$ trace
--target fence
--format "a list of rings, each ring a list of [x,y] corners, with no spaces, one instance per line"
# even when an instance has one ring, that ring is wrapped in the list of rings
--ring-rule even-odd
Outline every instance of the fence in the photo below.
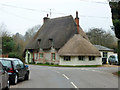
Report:
[[[0,55],[0,58],[8,58],[8,54],[6,55]]]

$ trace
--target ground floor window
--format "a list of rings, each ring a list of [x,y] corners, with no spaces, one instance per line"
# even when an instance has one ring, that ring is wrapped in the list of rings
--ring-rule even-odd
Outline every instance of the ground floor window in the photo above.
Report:
[[[36,53],[34,53],[34,59],[37,60],[38,56],[38,54]]]
[[[83,61],[85,60],[85,56],[78,56],[78,60]]]
[[[64,56],[64,61],[70,61],[71,59],[71,57],[69,56]]]
[[[51,58],[52,56],[52,60],[55,60],[56,58],[56,54],[54,53],[53,52]]]
[[[89,61],[91,61],[95,60],[95,56],[89,56]]]
[[[40,53],[40,58],[43,58],[43,53]]]

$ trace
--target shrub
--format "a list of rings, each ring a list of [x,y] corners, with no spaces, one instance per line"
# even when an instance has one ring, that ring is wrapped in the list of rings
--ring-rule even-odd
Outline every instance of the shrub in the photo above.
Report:
[[[17,58],[23,61],[24,63],[24,58],[20,55],[15,52],[10,52],[8,55],[9,58]]]
[[[9,58],[19,58],[19,56],[14,52],[10,52],[8,55]]]
[[[48,65],[51,63],[47,62],[44,64]]]

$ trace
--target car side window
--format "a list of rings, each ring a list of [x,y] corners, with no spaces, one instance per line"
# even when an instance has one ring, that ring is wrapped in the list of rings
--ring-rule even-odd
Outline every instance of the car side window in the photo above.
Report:
[[[23,67],[24,69],[24,65],[22,61],[20,60],[18,60],[19,63],[22,69]]]
[[[18,66],[20,66],[19,62],[16,60],[14,62],[14,67],[16,70]]]

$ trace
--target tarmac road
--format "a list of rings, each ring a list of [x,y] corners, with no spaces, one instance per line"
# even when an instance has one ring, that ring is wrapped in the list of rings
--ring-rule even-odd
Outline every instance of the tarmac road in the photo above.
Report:
[[[118,67],[105,67],[89,68],[85,67],[87,68],[80,67],[80,68],[73,67],[75,68],[69,67],[55,67],[43,66],[33,65],[29,65],[30,73],[30,79],[27,81],[22,81],[17,84],[18,85],[11,85],[10,88],[118,88],[118,77],[112,74],[112,72],[114,72],[118,71]]]

